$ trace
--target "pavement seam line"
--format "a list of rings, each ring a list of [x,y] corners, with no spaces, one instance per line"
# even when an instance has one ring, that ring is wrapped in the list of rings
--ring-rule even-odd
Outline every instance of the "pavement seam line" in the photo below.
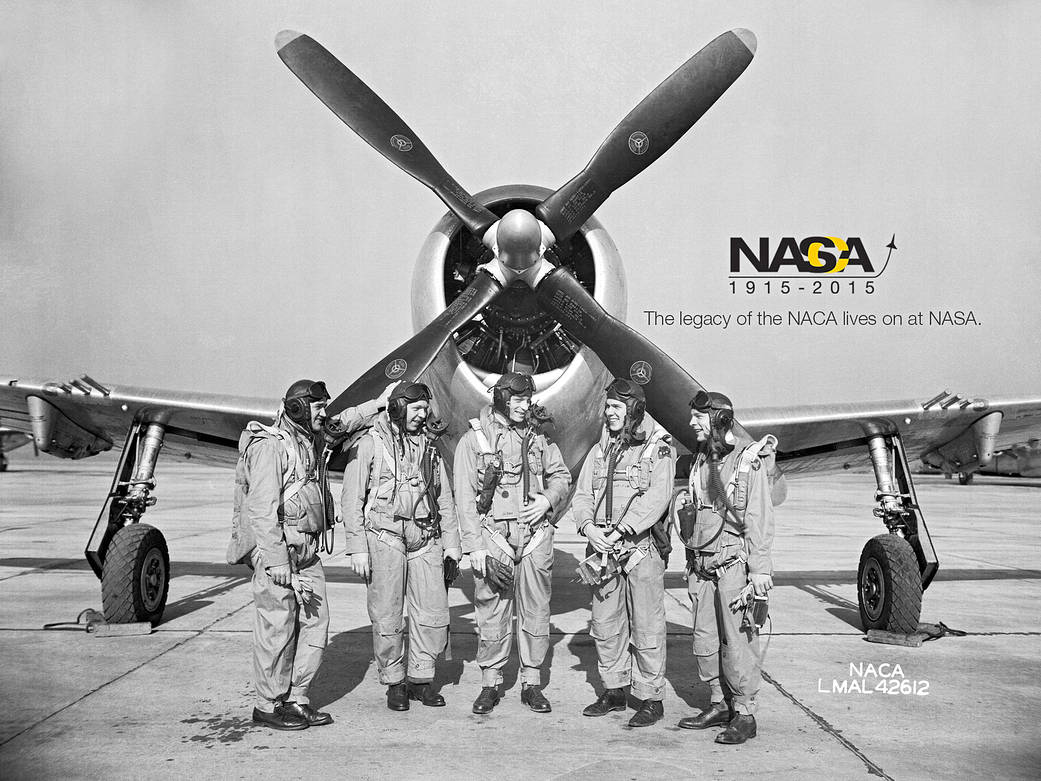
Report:
[[[784,697],[799,708],[815,722],[820,729],[832,737],[864,763],[869,773],[889,781],[896,781],[880,767],[869,759],[863,752],[850,741],[839,733],[830,723],[796,698],[767,673],[762,671],[762,677],[769,683]]]
[[[230,617],[253,604],[252,598],[250,601],[224,615],[217,618],[202,628],[194,631],[191,635],[149,658],[127,671],[104,683],[25,728],[0,743],[0,748],[55,716],[70,708],[112,684],[119,681],[166,654],[180,647],[201,635],[217,623]]]

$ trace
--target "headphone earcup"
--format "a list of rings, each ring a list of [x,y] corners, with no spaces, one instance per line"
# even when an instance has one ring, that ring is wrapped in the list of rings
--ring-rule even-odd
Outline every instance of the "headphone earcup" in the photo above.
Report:
[[[305,404],[304,400],[299,398],[292,398],[284,400],[285,409],[288,416],[293,420],[297,422],[302,422],[309,410],[309,405]]]
[[[632,416],[635,421],[642,420],[646,410],[646,403],[641,400],[635,400],[632,409]]]
[[[711,424],[714,429],[722,432],[728,430],[733,423],[734,417],[732,411],[724,409],[722,410],[713,410]]]

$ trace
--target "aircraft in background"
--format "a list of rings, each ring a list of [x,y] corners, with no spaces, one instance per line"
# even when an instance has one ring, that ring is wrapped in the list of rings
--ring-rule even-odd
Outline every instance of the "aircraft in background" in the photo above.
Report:
[[[8,461],[5,454],[34,440],[30,434],[21,430],[0,426],[0,473],[8,470]]]
[[[1041,477],[1041,440],[1033,438],[1026,442],[1021,442],[1005,448],[995,454],[993,461],[987,468],[979,470],[981,474],[994,475],[1003,475],[1025,477]]]
[[[379,96],[311,37],[287,31],[275,39],[280,58],[336,115],[386,158],[432,189],[450,209],[424,241],[412,279],[412,310],[416,334],[367,371],[330,404],[330,414],[377,396],[390,380],[421,380],[431,387],[448,430],[438,442],[447,455],[488,399],[487,390],[505,370],[528,370],[535,376],[537,400],[555,416],[550,431],[574,474],[599,432],[604,389],[612,376],[627,377],[644,386],[649,413],[687,450],[697,448],[689,423],[688,402],[701,387],[680,365],[622,320],[627,300],[620,253],[593,213],[615,191],[661,156],[702,116],[752,61],[757,41],[748,30],[734,30],[717,37],[655,88],[609,135],[582,171],[556,191],[517,183],[471,195],[449,175],[411,129]],[[102,584],[103,607],[108,621],[161,620],[169,582],[169,553],[161,531],[140,521],[156,500],[154,476],[159,453],[228,465],[235,463],[239,434],[250,419],[271,420],[279,400],[168,391],[103,384],[85,375],[68,382],[0,381],[0,414],[33,436],[40,450],[62,458],[84,458],[119,446],[122,457],[84,554]],[[1041,415],[1041,399],[952,400],[945,394],[930,400],[740,409],[741,424],[753,437],[772,432],[781,440],[779,459],[788,475],[872,466],[877,486],[875,513],[887,530],[865,544],[858,572],[858,593],[863,626],[909,632],[917,628],[923,592],[938,571],[937,557],[916,498],[907,455],[937,456],[968,470],[989,463],[997,446],[1019,440]],[[540,222],[545,251],[532,264],[507,264],[495,250],[496,226],[514,208],[531,212]]]

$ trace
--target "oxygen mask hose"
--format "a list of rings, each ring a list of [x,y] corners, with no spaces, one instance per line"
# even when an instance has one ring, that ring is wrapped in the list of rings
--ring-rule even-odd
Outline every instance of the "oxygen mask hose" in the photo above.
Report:
[[[529,504],[530,480],[530,467],[528,459],[528,452],[532,431],[530,424],[522,437],[521,446],[521,463],[522,485],[522,502],[525,507]]]
[[[607,526],[611,526],[613,522],[613,480],[619,453],[619,449],[616,442],[612,442],[609,446],[607,461],[607,469],[605,485],[605,519]]]
[[[732,518],[731,525],[743,533],[744,525],[735,509],[729,500],[722,482],[719,470],[719,462],[718,453],[713,449],[709,456],[709,479],[710,497],[714,504],[718,501],[722,503],[724,510],[723,514],[724,526],[727,521],[727,514]]]
[[[320,546],[320,551],[332,555],[335,543],[335,525],[336,521],[334,501],[328,486],[328,463],[333,451],[331,447],[326,447],[318,463],[318,477],[323,496],[323,507],[325,515],[321,537]]]

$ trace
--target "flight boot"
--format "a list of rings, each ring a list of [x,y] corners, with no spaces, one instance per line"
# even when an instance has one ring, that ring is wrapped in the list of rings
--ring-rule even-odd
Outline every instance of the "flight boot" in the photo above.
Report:
[[[756,722],[754,716],[739,713],[734,715],[727,727],[716,736],[715,742],[722,744],[740,744],[756,736],[757,732]]]
[[[604,691],[593,704],[586,707],[582,712],[584,716],[599,717],[613,711],[625,711],[627,706],[625,691],[621,688],[609,688]]]
[[[473,704],[472,709],[473,713],[481,715],[490,713],[498,703],[500,698],[497,686],[484,686]]]
[[[709,707],[695,716],[683,718],[678,722],[678,726],[685,729],[705,729],[711,727],[725,725],[729,723],[732,717],[729,706],[725,701],[716,703],[711,703]]]
[[[334,721],[330,713],[318,711],[310,705],[305,703],[287,702],[284,706],[284,712],[305,720],[309,726],[319,726],[331,724]]]
[[[659,700],[644,700],[635,714],[628,723],[630,727],[643,727],[652,725],[662,718],[664,713],[663,702]]]
[[[445,699],[439,693],[432,690],[430,683],[410,683],[408,685],[408,699],[419,701],[422,705],[430,707],[442,707],[446,705]]]
[[[389,685],[387,691],[387,707],[392,710],[397,711],[405,711],[409,710],[409,699],[406,682]]]
[[[521,699],[522,703],[528,705],[531,710],[537,713],[547,713],[551,712],[551,707],[550,703],[543,693],[540,687],[534,685],[522,684]]]
[[[310,726],[307,720],[287,711],[283,704],[277,704],[272,712],[262,711],[255,707],[252,714],[252,721],[279,730],[301,730],[306,729]]]

